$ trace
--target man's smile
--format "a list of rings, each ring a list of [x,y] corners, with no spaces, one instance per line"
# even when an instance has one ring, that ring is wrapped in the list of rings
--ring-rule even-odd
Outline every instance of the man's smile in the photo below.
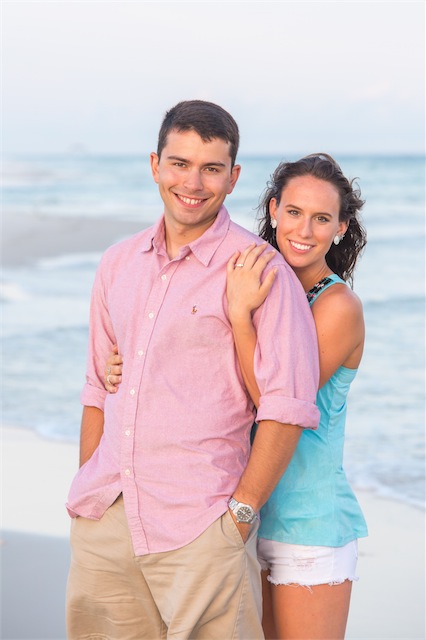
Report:
[[[197,206],[199,205],[207,199],[199,199],[187,197],[179,194],[175,194],[178,199],[186,205],[189,206]]]

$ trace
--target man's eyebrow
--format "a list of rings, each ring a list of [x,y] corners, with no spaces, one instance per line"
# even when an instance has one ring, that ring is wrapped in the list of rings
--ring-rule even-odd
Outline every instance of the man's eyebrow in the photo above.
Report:
[[[166,157],[168,160],[172,160],[180,162],[187,164],[191,164],[192,163],[188,160],[184,158],[178,156],[172,155],[170,155]],[[213,162],[208,162],[203,165],[204,166],[209,166],[226,167],[226,164],[220,161],[211,161]]]
[[[211,166],[226,167],[226,164],[222,162],[218,161],[214,161],[207,163],[203,166]]]
[[[166,159],[170,160],[174,160],[185,163],[189,163],[189,161],[184,158],[178,156],[172,155],[166,157],[168,158]]]

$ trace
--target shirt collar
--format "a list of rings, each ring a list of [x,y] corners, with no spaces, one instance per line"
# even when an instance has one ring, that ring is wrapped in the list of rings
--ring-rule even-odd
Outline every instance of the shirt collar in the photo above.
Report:
[[[191,243],[182,247],[180,251],[179,258],[183,257],[191,251],[194,255],[204,266],[208,266],[213,256],[225,237],[229,228],[230,221],[230,217],[226,208],[222,205],[214,222],[200,237]],[[162,254],[165,250],[164,214],[151,229],[151,233],[144,238],[141,243],[141,252],[147,252],[154,248]]]

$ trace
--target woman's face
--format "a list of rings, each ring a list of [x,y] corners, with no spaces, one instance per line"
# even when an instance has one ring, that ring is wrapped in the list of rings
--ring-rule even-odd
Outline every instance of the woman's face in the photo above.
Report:
[[[270,216],[277,220],[276,239],[280,251],[290,266],[296,269],[303,269],[309,267],[323,267],[325,263],[325,256],[329,250],[335,236],[344,234],[347,228],[347,223],[339,222],[340,196],[335,186],[327,181],[310,176],[299,176],[291,179],[281,193],[281,199],[278,206],[276,199],[272,199],[270,203]]]

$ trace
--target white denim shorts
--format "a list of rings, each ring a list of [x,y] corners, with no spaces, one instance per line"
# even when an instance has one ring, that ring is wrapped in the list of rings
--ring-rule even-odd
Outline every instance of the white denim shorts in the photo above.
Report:
[[[358,541],[355,540],[341,547],[312,546],[298,545],[280,542],[259,538],[257,542],[257,548],[258,558],[262,571],[269,570],[268,580],[275,585],[297,585],[309,587],[322,584],[340,584],[346,580],[357,581],[356,568],[358,556]]]

